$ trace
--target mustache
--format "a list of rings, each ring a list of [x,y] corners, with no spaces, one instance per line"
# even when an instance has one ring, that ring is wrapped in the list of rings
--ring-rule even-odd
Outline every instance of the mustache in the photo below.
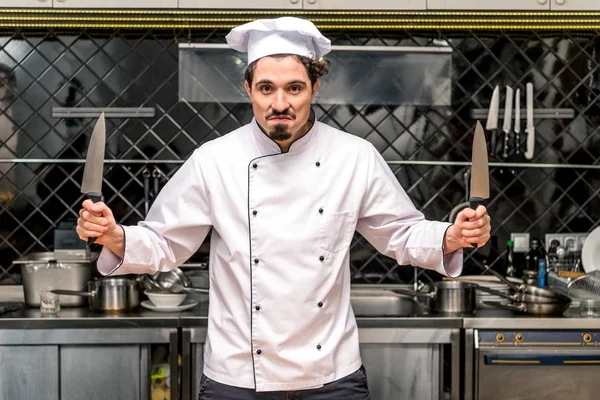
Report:
[[[294,119],[296,118],[296,115],[290,110],[288,109],[281,112],[275,111],[271,111],[271,112],[267,114],[266,119],[269,119],[275,117],[288,116]]]

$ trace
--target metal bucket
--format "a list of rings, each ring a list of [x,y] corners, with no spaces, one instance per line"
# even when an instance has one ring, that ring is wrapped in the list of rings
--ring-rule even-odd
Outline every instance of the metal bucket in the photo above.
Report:
[[[31,307],[40,307],[39,293],[40,289],[60,289],[81,291],[87,289],[87,284],[92,274],[92,260],[86,257],[86,252],[78,250],[64,251],[57,252],[33,252],[12,262],[20,265],[25,303]],[[85,304],[85,298],[72,296],[60,296],[60,306],[71,307],[81,306]]]

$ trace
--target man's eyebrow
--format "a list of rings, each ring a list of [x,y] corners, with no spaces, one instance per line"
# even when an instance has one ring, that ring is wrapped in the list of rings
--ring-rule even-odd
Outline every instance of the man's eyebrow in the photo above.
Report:
[[[295,79],[297,80],[293,80],[286,83],[286,85],[298,84],[302,85],[307,86],[307,83],[304,81],[300,79]],[[255,86],[258,86],[262,84],[268,84],[272,85],[274,83],[273,82],[267,79],[263,79],[258,81],[255,83]]]

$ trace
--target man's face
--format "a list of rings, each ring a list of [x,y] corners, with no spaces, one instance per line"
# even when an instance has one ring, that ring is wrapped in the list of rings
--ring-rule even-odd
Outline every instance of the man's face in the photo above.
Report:
[[[251,87],[245,81],[245,87],[252,104],[254,116],[262,128],[267,132],[271,139],[280,142],[291,142],[304,134],[306,130],[302,129],[306,123],[310,114],[310,107],[318,87],[318,81],[312,89],[306,69],[300,60],[294,56],[285,57],[265,57],[258,60],[255,67]]]

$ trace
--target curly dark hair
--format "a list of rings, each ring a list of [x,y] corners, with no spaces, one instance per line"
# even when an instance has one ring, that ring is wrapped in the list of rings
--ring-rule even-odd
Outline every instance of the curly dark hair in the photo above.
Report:
[[[311,58],[294,54],[276,54],[269,57],[282,58],[292,56],[300,60],[306,69],[309,78],[313,87],[319,78],[325,75],[329,72],[329,61],[322,58],[316,60]],[[257,60],[248,65],[245,74],[245,79],[249,86],[251,87],[256,64],[258,60]]]

